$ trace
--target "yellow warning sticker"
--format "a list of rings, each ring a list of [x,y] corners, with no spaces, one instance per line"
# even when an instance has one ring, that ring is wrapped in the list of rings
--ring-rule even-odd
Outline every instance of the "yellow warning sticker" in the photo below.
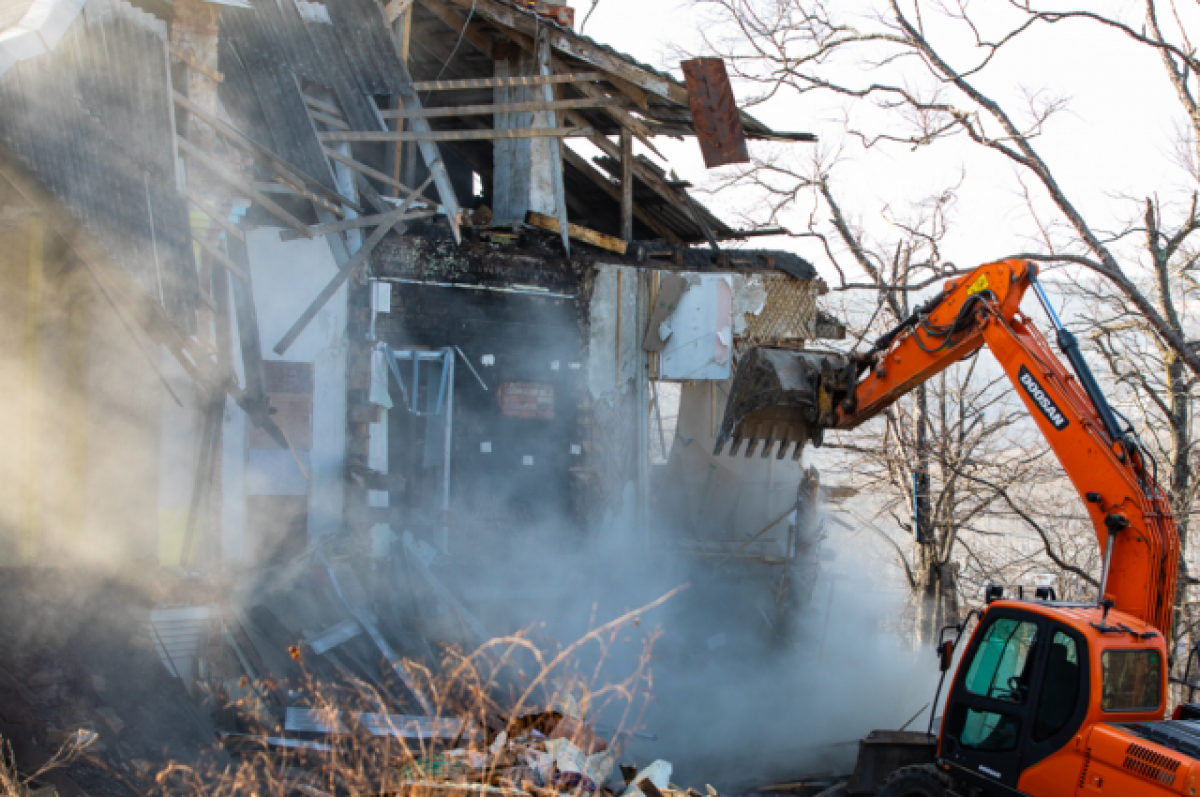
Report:
[[[980,276],[976,281],[969,286],[966,292],[968,296],[986,289],[990,287],[986,274]]]

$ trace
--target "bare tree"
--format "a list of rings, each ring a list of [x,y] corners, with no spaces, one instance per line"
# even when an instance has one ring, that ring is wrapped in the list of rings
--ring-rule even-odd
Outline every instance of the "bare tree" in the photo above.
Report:
[[[1189,573],[1188,544],[1200,487],[1194,421],[1199,381],[1147,323],[1145,319],[1093,279],[1074,282],[1072,292],[1087,305],[1089,312],[1078,314],[1074,324],[1083,339],[1090,340],[1101,355],[1112,390],[1112,401],[1137,431],[1143,447],[1158,465],[1158,478],[1167,493],[1174,514],[1182,546],[1173,637],[1181,641],[1192,639],[1196,625],[1195,604],[1187,599],[1196,581]],[[1200,283],[1194,273],[1200,261],[1200,253],[1182,243],[1182,233],[1168,234],[1161,230],[1161,209],[1155,201],[1147,201],[1144,219],[1144,260],[1148,274],[1144,291],[1151,296],[1169,322],[1185,333],[1198,327],[1193,309],[1200,298]]]
[[[1041,11],[1029,0],[1008,0],[1009,26],[993,31],[976,19],[961,0],[880,0],[874,14],[858,14],[822,0],[695,0],[698,7],[713,14],[715,24],[704,26],[707,48],[725,58],[738,78],[759,90],[751,105],[788,92],[804,95],[823,92],[882,108],[887,133],[851,131],[867,147],[892,142],[911,148],[927,147],[956,136],[1008,161],[1020,176],[1040,186],[1054,211],[1050,217],[1036,219],[1040,250],[1020,255],[1029,259],[1082,266],[1102,278],[1128,302],[1149,328],[1187,369],[1200,376],[1200,356],[1181,327],[1138,279],[1137,263],[1127,263],[1117,245],[1135,229],[1106,232],[1100,223],[1088,219],[1035,145],[1051,118],[1066,106],[1062,99],[1045,93],[1026,93],[1016,109],[980,88],[998,71],[997,55],[1016,46],[1036,26],[1097,25],[1124,33],[1133,46],[1154,48],[1164,63],[1164,78],[1172,84],[1187,122],[1187,137],[1193,147],[1200,147],[1200,104],[1197,100],[1198,66],[1187,27],[1175,13],[1170,31],[1160,23],[1158,0],[1146,0],[1141,29],[1091,11]],[[1161,244],[1178,246],[1200,226],[1194,201],[1187,217]],[[933,29],[950,39],[934,41]],[[935,16],[949,24],[927,25]]]
[[[889,536],[915,599],[917,638],[931,640],[941,625],[958,620],[962,601],[958,582],[960,542],[976,533],[988,534],[999,498],[997,485],[1010,486],[1023,468],[998,469],[996,464],[1013,460],[1028,467],[1040,458],[1025,451],[1013,453],[1013,434],[1024,415],[1010,397],[1004,374],[974,360],[919,386],[862,429],[827,444],[841,451],[860,491],[874,496],[876,517],[890,517],[890,526],[913,541],[902,546]],[[949,190],[914,208],[906,218],[888,218],[896,240],[874,244],[846,216],[832,190],[826,172],[802,183],[817,193],[831,220],[826,224],[813,220],[808,233],[822,240],[842,279],[841,288],[861,292],[875,300],[858,336],[855,347],[869,334],[878,334],[909,316],[915,305],[918,287],[945,273],[938,254],[955,194]]]

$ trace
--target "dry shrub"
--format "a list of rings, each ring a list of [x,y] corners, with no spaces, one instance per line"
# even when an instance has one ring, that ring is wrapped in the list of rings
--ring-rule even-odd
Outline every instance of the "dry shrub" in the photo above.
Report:
[[[388,735],[376,735],[360,730],[350,718],[362,713],[385,715],[395,713],[396,700],[374,685],[354,679],[330,688],[307,675],[297,690],[314,717],[327,724],[342,723],[347,732],[322,737],[305,749],[283,747],[279,728],[263,728],[263,735],[230,739],[238,746],[236,762],[224,767],[170,763],[155,778],[156,790],[165,795],[205,795],[210,797],[308,795],[444,794],[468,791],[496,795],[555,794],[512,775],[520,762],[503,742],[491,750],[502,731],[510,742],[528,732],[531,715],[553,710],[566,714],[568,705],[587,721],[599,715],[619,716],[615,728],[606,730],[608,748],[618,754],[642,720],[652,690],[651,654],[658,631],[637,632],[642,614],[678,594],[686,585],[591,631],[567,647],[536,641],[530,631],[490,640],[472,653],[448,648],[436,670],[406,660],[410,681],[435,710],[424,722],[462,724],[453,738],[405,738],[405,727],[391,727]],[[623,649],[633,655],[618,663],[613,656],[622,644],[641,647]],[[257,684],[258,691],[266,695],[269,685]]]

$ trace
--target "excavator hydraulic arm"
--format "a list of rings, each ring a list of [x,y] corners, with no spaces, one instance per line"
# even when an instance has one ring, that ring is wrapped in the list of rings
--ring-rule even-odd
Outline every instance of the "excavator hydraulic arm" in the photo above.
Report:
[[[967,275],[946,281],[943,289],[861,355],[752,350],[742,357],[732,385],[716,453],[733,440],[732,454],[748,440],[747,457],[765,439],[764,457],[775,440],[791,441],[819,443],[827,429],[851,430],[875,416],[920,384],[986,345],[1010,380],[1085,504],[1105,556],[1103,593],[1111,596],[1119,610],[1144,620],[1170,636],[1180,543],[1168,501],[1150,472],[1152,465],[1126,423],[1121,423],[1098,387],[1072,335],[1059,321],[1037,282],[1035,264],[1011,258],[981,266]],[[1058,346],[1072,366],[1069,371],[1020,308],[1022,298],[1032,286],[1055,326]]]

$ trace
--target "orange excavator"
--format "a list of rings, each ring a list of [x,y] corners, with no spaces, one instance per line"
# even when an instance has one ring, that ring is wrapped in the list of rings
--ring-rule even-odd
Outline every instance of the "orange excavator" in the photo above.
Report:
[[[966,645],[951,678],[940,729],[914,763],[874,778],[858,775],[878,764],[864,763],[865,740],[847,793],[872,793],[880,797],[938,797],[942,795],[1194,795],[1200,786],[1200,705],[1182,704],[1167,721],[1168,664],[1180,545],[1169,501],[1154,479],[1153,464],[1130,427],[1106,401],[1071,332],[1064,328],[1039,284],[1035,263],[1012,259],[987,264],[945,283],[943,290],[859,357],[757,349],[741,357],[716,447],[751,456],[760,442],[767,457],[777,441],[781,458],[790,443],[819,442],[825,429],[853,429],[876,415],[913,388],[985,346],[991,350],[1084,501],[1104,556],[1095,602],[1060,602],[1048,587],[1007,598],[1005,587],[988,587],[986,607],[959,625],[944,628],[938,649],[944,683],[961,639]],[[1054,324],[1058,346],[1071,367],[1067,369],[1019,306],[1031,287]],[[971,619],[978,620],[972,634],[964,633]]]

